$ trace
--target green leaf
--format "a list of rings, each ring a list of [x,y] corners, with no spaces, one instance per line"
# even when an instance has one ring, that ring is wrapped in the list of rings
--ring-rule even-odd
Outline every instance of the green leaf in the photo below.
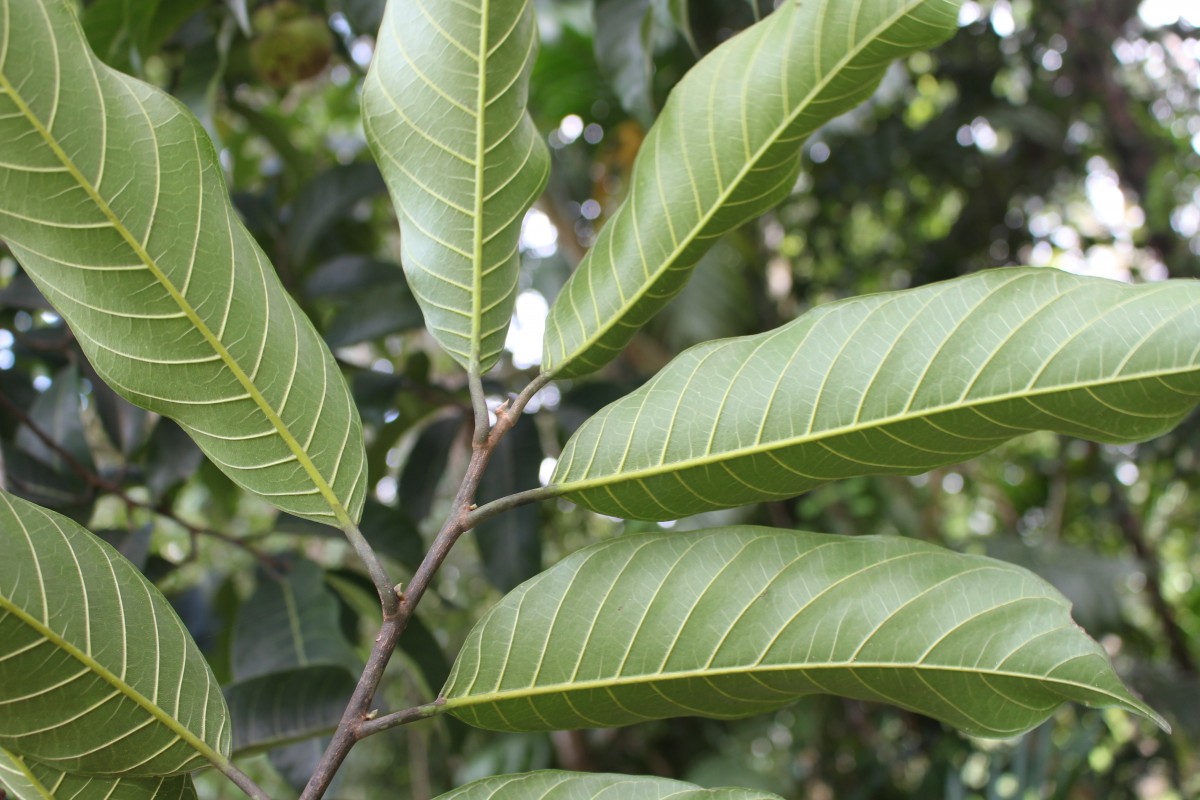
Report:
[[[534,798],[549,800],[662,800],[782,800],[776,795],[756,790],[733,788],[703,789],[693,784],[662,778],[607,774],[579,773],[548,770],[519,774],[498,775],[476,781],[439,796],[434,800],[527,800]]]
[[[690,18],[690,0],[666,0],[668,13],[693,53],[699,55],[699,48],[696,42]]]
[[[0,625],[0,746],[65,771],[99,774],[161,775],[191,771],[207,762],[225,764],[230,742],[228,711],[208,665],[167,600],[137,570],[109,546],[73,522],[0,491]]]
[[[459,441],[464,422],[459,414],[437,419],[427,425],[416,440],[400,474],[399,487],[399,508],[411,519],[417,522],[424,520],[431,513],[453,449]]]
[[[378,167],[374,164],[362,162],[335,166],[321,173],[305,184],[291,205],[291,215],[286,234],[292,261],[297,264],[307,263],[317,242],[323,237],[334,223],[352,211],[357,204],[383,193],[386,189]]]
[[[653,50],[655,26],[655,13],[651,0],[596,0],[593,13],[595,27],[594,48],[597,64],[612,86],[624,109],[648,128],[653,121],[655,114],[653,91]]]
[[[529,77],[536,51],[536,30],[532,2],[469,0],[438,6],[393,0],[387,6],[374,57],[363,91],[363,115],[367,138],[385,176],[401,222],[403,267],[434,337],[462,366],[482,372],[494,364],[502,350],[515,301],[519,265],[518,242],[523,215],[544,187],[549,171],[549,152],[525,111]]]
[[[240,608],[234,626],[232,645],[232,666],[234,677],[239,681],[300,667],[323,665],[339,666],[356,675],[363,665],[353,647],[343,634],[339,620],[340,609],[337,597],[324,583],[324,573],[320,566],[308,560],[299,560],[286,574],[278,577],[261,576],[256,590]]]
[[[935,45],[957,29],[956,4],[942,0],[865,0],[853,4],[824,0],[790,0],[768,18],[725,43],[701,60],[673,90],[664,110],[642,144],[632,173],[629,193],[552,306],[547,322],[542,368],[561,377],[581,376],[608,363],[650,317],[681,289],[696,262],[719,236],[768,210],[790,194],[800,170],[801,142],[812,130],[869,96],[893,58]]]
[[[1070,618],[1068,601],[1029,571],[981,556],[962,555],[914,540],[876,536],[846,537],[754,527],[732,527],[680,533],[660,532],[611,540],[581,550],[517,589],[486,614],[469,635],[444,691],[446,710],[474,726],[497,730],[537,730],[614,726],[680,715],[735,718],[780,708],[807,694],[831,694],[893,704],[942,720],[976,736],[1011,736],[1036,726],[1064,701],[1119,706],[1161,722],[1155,713],[1126,692],[1101,649]]]
[[[474,529],[474,537],[479,550],[482,569],[490,582],[502,592],[507,592],[542,570],[542,544],[537,505],[528,504],[488,519]],[[495,448],[479,485],[477,499],[478,505],[539,486],[539,470],[543,455],[538,428],[532,416],[523,414],[514,426]]]
[[[233,721],[233,748],[236,756],[241,757],[315,737],[330,734],[335,730],[356,685],[356,678],[341,666],[309,666],[278,672],[238,682],[224,688]]]
[[[644,387],[602,410],[580,427],[564,449],[552,482],[569,498],[601,513],[644,519],[670,519],[707,510],[798,494],[826,482],[856,475],[917,473],[974,457],[1020,434],[1043,429],[1109,443],[1146,441],[1173,428],[1200,399],[1200,284],[1183,281],[1137,286],[1043,269],[1013,268],[986,272],[917,289],[866,296],[821,306],[773,332],[699,345],[681,354]]]
[[[234,215],[211,141],[193,117],[174,98],[102,65],[88,49],[71,7],[62,0],[0,0],[0,186],[0,236],[69,324],[100,376],[131,402],[176,419],[232,480],[289,512],[346,528],[358,516],[366,489],[361,427],[346,384],[326,346],[283,288],[262,251]]]
[[[8,792],[8,800],[121,800],[196,800],[197,796],[190,776],[147,778],[108,778],[84,776],[59,772],[37,762],[27,760],[0,748],[0,789]]]
[[[89,445],[86,439],[81,414],[81,398],[82,388],[78,369],[73,365],[69,365],[56,373],[50,386],[34,401],[28,412],[34,424],[58,445],[69,453],[82,467],[93,468],[93,461]],[[58,473],[75,474],[62,455],[49,446],[28,427],[22,427],[17,433],[16,442],[24,451]]]

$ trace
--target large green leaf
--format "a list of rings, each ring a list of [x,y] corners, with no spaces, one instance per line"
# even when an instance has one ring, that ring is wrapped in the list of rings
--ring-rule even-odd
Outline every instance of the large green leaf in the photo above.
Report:
[[[822,693],[890,703],[940,719],[977,736],[1011,736],[1038,725],[1064,700],[1122,707],[1158,720],[1157,715],[1125,691],[1100,647],[1070,620],[1068,602],[1052,587],[1025,569],[983,557],[958,554],[917,540],[883,537],[846,537],[754,527],[735,527],[678,533],[660,532],[614,539],[581,550],[505,597],[471,631],[444,691],[446,710],[472,725],[501,731],[613,726],[673,716],[739,717],[779,708],[804,695]]]
[[[167,600],[137,570],[108,545],[65,518],[0,491],[0,625],[0,746],[61,770],[94,774],[162,775],[189,771],[208,763],[224,764],[231,744],[228,711],[211,670]]]
[[[390,0],[363,93],[363,114],[367,137],[386,178],[401,221],[403,267],[435,338],[463,366],[486,371],[501,353],[515,300],[519,262],[518,241],[523,216],[545,184],[549,168],[548,150],[526,113],[528,82],[536,50],[536,31],[532,1],[468,0],[440,5],[421,0]]]
[[[827,481],[863,474],[913,474],[968,459],[1022,433],[1042,429],[1113,443],[1145,440],[1171,429],[1194,407],[1200,392],[1200,281],[1134,286],[1042,269],[1014,268],[987,272],[917,289],[862,297],[825,305],[770,333],[702,344],[681,354],[648,384],[591,417],[567,443],[552,480],[567,497],[603,513],[637,518],[669,519],[706,510],[798,494]]]
[[[629,194],[553,304],[547,321],[543,368],[565,377],[591,372],[613,359],[640,327],[683,287],[693,266],[719,236],[774,206],[791,192],[800,170],[801,141],[820,125],[868,96],[893,58],[937,44],[956,29],[956,3],[945,0],[865,0],[853,3],[824,0],[789,0],[771,16],[712,51],[680,81],[642,145],[632,173]]]
[[[548,770],[528,773],[500,775],[479,780],[439,796],[436,800],[543,800],[669,800],[781,800],[777,795],[761,791],[736,788],[703,789],[690,783],[660,778],[611,774],[595,774]]]
[[[195,800],[197,796],[191,778],[186,776],[139,778],[108,778],[83,776],[60,772],[34,761],[24,759],[0,748],[0,790],[8,791],[7,800]]]
[[[66,0],[0,0],[0,236],[69,324],[100,375],[130,401],[176,419],[230,478],[289,512],[344,527],[358,516],[366,489],[361,427],[346,385],[327,347],[283,288],[262,251],[234,215],[212,144],[192,115],[167,94],[101,65],[89,49]]]

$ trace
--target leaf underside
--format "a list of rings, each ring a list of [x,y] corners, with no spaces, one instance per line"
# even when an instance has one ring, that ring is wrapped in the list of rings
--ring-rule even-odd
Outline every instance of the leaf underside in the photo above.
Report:
[[[0,789],[7,791],[9,800],[197,800],[191,776],[181,776],[150,778],[112,778],[92,777],[63,773],[0,749]]]
[[[265,255],[234,214],[212,143],[196,119],[168,94],[103,66],[90,51],[66,0],[0,0],[0,236],[72,329],[100,376],[129,401],[177,420],[224,472],[241,486],[294,514],[341,527],[358,517],[366,490],[365,459],[358,415],[336,363],[310,322],[286,293]]]
[[[740,717],[780,708],[807,694],[829,694],[889,703],[939,719],[973,735],[1007,737],[1035,727],[1064,701],[1120,706],[1162,722],[1122,687],[1101,648],[1070,620],[1068,602],[1048,584],[1025,569],[983,557],[959,554],[910,539],[868,536],[852,538],[765,528],[735,527],[697,531],[626,536],[583,549],[515,590],[485,615],[470,633],[443,693],[448,712],[479,728],[514,731],[616,726],[675,716]]]
[[[436,800],[527,800],[533,798],[547,800],[781,800],[777,795],[755,790],[736,788],[703,789],[692,784],[669,779],[611,774],[593,774],[546,770],[532,773],[500,775],[479,780],[439,796]]]
[[[363,89],[363,117],[367,138],[385,176],[401,223],[403,268],[434,338],[464,367],[486,371],[501,354],[515,301],[519,263],[518,243],[522,218],[545,185],[549,170],[549,152],[526,112],[529,78],[536,53],[537,37],[532,2],[493,2],[481,0],[437,4],[426,0],[392,0],[387,6],[372,64]]]
[[[161,775],[185,772],[226,758],[230,747],[229,713],[211,670],[167,600],[137,570],[108,545],[67,519],[0,491],[0,625],[0,746],[63,771],[102,775]]]
[[[789,0],[770,16],[717,48],[697,65],[675,86],[663,111],[642,144],[632,174],[628,197],[601,231],[593,247],[553,303],[547,321],[542,368],[565,378],[595,371],[616,356],[635,332],[682,288],[696,263],[720,236],[777,205],[792,191],[800,170],[801,143],[814,129],[868,97],[894,58],[938,44],[957,29],[957,3],[946,0],[865,0],[853,4],[831,0]]]
[[[1136,286],[1044,269],[1013,268],[986,272],[918,289],[860,297],[819,307],[773,332],[703,344],[682,353],[644,387],[595,414],[568,440],[551,481],[564,496],[604,514],[663,521],[712,509],[793,496],[829,481],[866,474],[915,474],[974,457],[1020,434],[1043,429],[1109,443],[1139,442],[1167,432],[1191,411],[1200,396],[1200,282],[1182,281]]]

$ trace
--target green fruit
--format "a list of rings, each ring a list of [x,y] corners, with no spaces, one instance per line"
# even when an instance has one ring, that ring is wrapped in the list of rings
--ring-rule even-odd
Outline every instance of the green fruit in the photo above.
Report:
[[[263,33],[252,43],[250,56],[253,66],[264,82],[276,88],[285,88],[319,74],[329,62],[333,47],[333,36],[325,22],[315,17],[303,17],[280,22],[275,27]],[[276,20],[280,19],[281,6],[275,6]]]

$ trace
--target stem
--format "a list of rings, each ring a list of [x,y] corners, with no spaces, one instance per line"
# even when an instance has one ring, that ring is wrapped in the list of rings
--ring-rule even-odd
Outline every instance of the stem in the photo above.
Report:
[[[452,505],[452,510],[405,590],[398,595],[398,605],[393,613],[386,613],[365,668],[335,733],[308,784],[300,796],[300,800],[317,800],[323,796],[352,747],[364,737],[398,725],[435,714],[440,701],[372,720],[371,704],[387,665],[401,635],[414,614],[418,604],[459,537],[470,528],[475,494],[489,459],[497,444],[518,420],[528,402],[550,379],[549,374],[540,374],[517,396],[497,410],[497,423],[491,425],[481,380],[476,369],[470,371],[469,380],[476,423],[470,462]]]
[[[1115,518],[1123,536],[1141,563],[1145,574],[1145,589],[1151,607],[1157,617],[1166,639],[1171,659],[1181,671],[1193,675],[1197,673],[1197,665],[1188,644],[1188,636],[1179,623],[1174,610],[1162,592],[1162,577],[1158,556],[1144,529],[1141,518],[1135,514],[1124,493],[1124,487],[1110,478],[1111,498]]]
[[[276,575],[279,565],[279,561],[239,538],[194,524],[180,517],[165,503],[154,504],[140,500],[130,495],[121,484],[105,478],[83,464],[67,449],[58,442],[21,408],[0,391],[0,407],[10,413],[49,449],[57,455],[67,467],[85,482],[92,490],[116,496],[130,509],[141,509],[170,520],[184,529],[194,541],[197,536],[204,536],[243,550],[253,556],[268,573]]]
[[[490,431],[490,416],[486,401],[486,396],[483,389],[481,377],[477,369],[473,368],[469,374],[468,379],[471,398],[474,411],[475,425],[473,437],[473,445],[478,446],[486,441]]]
[[[395,587],[375,552],[361,532],[357,525],[349,524],[342,528],[343,532],[368,570],[369,575],[377,590],[385,616],[394,616],[399,606],[399,598]]]
[[[528,490],[503,497],[485,504],[466,514],[464,521],[465,526],[464,530],[469,530],[476,527],[481,523],[505,511],[534,502],[558,496],[560,492],[556,485],[550,485]]]
[[[249,797],[255,800],[271,800],[270,796],[247,775],[243,772],[229,759],[221,763],[214,763],[215,768],[223,774]]]
[[[443,712],[445,702],[442,698],[433,702],[389,714],[364,722],[359,726],[358,735],[359,739],[396,727],[420,720],[431,718]]]

